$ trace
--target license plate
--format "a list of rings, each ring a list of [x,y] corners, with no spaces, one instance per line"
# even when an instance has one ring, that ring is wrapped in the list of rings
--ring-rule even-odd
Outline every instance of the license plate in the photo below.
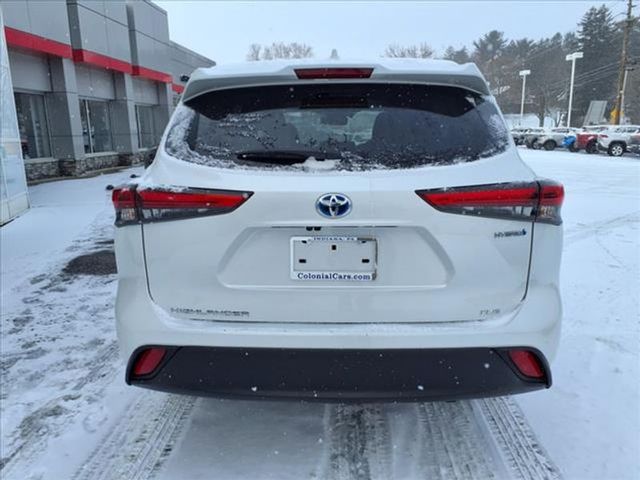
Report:
[[[372,281],[376,278],[377,256],[377,239],[352,236],[300,236],[291,238],[291,278],[301,281],[356,282]]]

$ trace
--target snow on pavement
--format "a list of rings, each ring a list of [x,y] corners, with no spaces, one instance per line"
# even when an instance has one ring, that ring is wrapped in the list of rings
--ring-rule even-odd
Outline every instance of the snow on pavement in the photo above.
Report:
[[[565,313],[561,350],[553,366],[554,385],[551,389],[519,396],[467,402],[387,405],[334,405],[194,399],[124,386],[122,361],[117,354],[113,316],[114,274],[82,275],[66,267],[71,259],[86,254],[94,262],[111,247],[113,217],[105,185],[123,182],[131,172],[39,185],[30,189],[34,209],[0,229],[2,272],[2,339],[0,357],[2,423],[0,477],[9,479],[214,478],[325,478],[329,479],[508,478],[633,479],[640,473],[639,363],[640,219],[640,160],[636,157],[613,159],[605,156],[521,150],[522,157],[540,174],[564,182],[567,193],[563,214],[566,232],[562,276]]]
[[[640,172],[640,157],[627,156],[614,158],[608,156],[521,150],[523,158],[539,175],[560,180],[565,186],[566,196],[562,211],[565,233],[561,279],[564,312],[562,336],[558,356],[552,366],[554,386],[549,390],[516,397],[533,428],[566,477],[572,479],[640,479]]]

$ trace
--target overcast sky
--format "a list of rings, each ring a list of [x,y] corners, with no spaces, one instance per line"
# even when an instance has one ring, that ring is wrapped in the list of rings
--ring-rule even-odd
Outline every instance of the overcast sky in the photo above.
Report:
[[[416,2],[402,1],[388,2],[378,1],[370,2],[350,1],[336,2],[286,1],[282,2],[260,1],[254,2],[194,0],[155,0],[168,14],[171,39],[220,63],[244,61],[249,45],[253,43],[268,44],[275,41],[307,43],[313,47],[316,58],[328,58],[333,48],[337,49],[341,58],[364,58],[380,56],[389,43],[412,44],[427,42],[440,54],[451,44],[457,47],[468,46],[483,34],[493,29],[503,30],[508,38],[528,37],[534,39],[574,30],[581,16],[592,6],[607,4],[620,19],[625,4],[624,0],[604,1],[482,1]]]

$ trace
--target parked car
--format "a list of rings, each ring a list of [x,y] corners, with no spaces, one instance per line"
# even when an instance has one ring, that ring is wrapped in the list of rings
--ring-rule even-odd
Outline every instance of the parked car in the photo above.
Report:
[[[524,144],[524,140],[525,136],[530,129],[531,128],[521,127],[514,127],[516,128],[512,128],[510,132],[515,144],[520,145]]]
[[[523,142],[526,146],[528,148],[536,149],[540,148],[540,144],[538,144],[538,137],[543,134],[546,130],[541,127],[536,127],[534,128],[529,128],[527,132],[524,135]]]
[[[484,78],[475,65],[432,60],[376,60],[371,63],[282,61],[219,66],[194,71],[172,116],[152,164],[133,183],[114,189],[118,283],[116,310],[118,339],[127,360],[126,383],[153,389],[203,395],[291,398],[318,400],[415,400],[503,395],[550,387],[550,362],[558,346],[561,317],[559,270],[562,242],[561,210],[563,185],[537,177],[520,158]]]
[[[612,127],[609,125],[592,125],[583,127],[576,135],[575,149],[573,151],[578,151],[583,150],[587,153],[594,153],[598,151],[597,144],[598,133],[599,133]]]
[[[640,133],[640,126],[636,125],[625,125],[611,128],[603,131],[598,134],[598,150],[605,151],[611,156],[622,156],[626,151],[632,134]]]
[[[546,150],[553,150],[560,146],[562,146],[567,135],[574,135],[577,131],[576,129],[565,127],[558,127],[546,130],[538,135],[535,140],[537,144]]]
[[[629,142],[627,146],[627,150],[632,153],[639,154],[640,154],[640,133],[636,133],[631,135]]]

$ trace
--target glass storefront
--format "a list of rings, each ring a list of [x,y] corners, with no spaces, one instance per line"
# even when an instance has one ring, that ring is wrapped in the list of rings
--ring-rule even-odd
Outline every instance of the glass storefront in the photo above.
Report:
[[[139,146],[141,148],[151,148],[157,145],[154,123],[154,107],[148,106],[136,105],[136,112],[138,132]]]
[[[43,95],[30,94],[24,93],[15,93],[15,101],[19,132],[22,154],[25,159],[45,157],[51,157],[51,152],[47,120]]]
[[[113,150],[113,146],[109,113],[109,107],[107,102],[81,99],[80,104],[81,121],[82,125],[84,146],[85,153],[109,152]]]
[[[22,133],[17,121],[15,97],[13,93],[12,82],[4,32],[2,13],[0,8],[0,104],[3,108],[0,108],[0,225],[4,224],[29,208],[29,201],[25,173],[25,169],[22,154]]]

